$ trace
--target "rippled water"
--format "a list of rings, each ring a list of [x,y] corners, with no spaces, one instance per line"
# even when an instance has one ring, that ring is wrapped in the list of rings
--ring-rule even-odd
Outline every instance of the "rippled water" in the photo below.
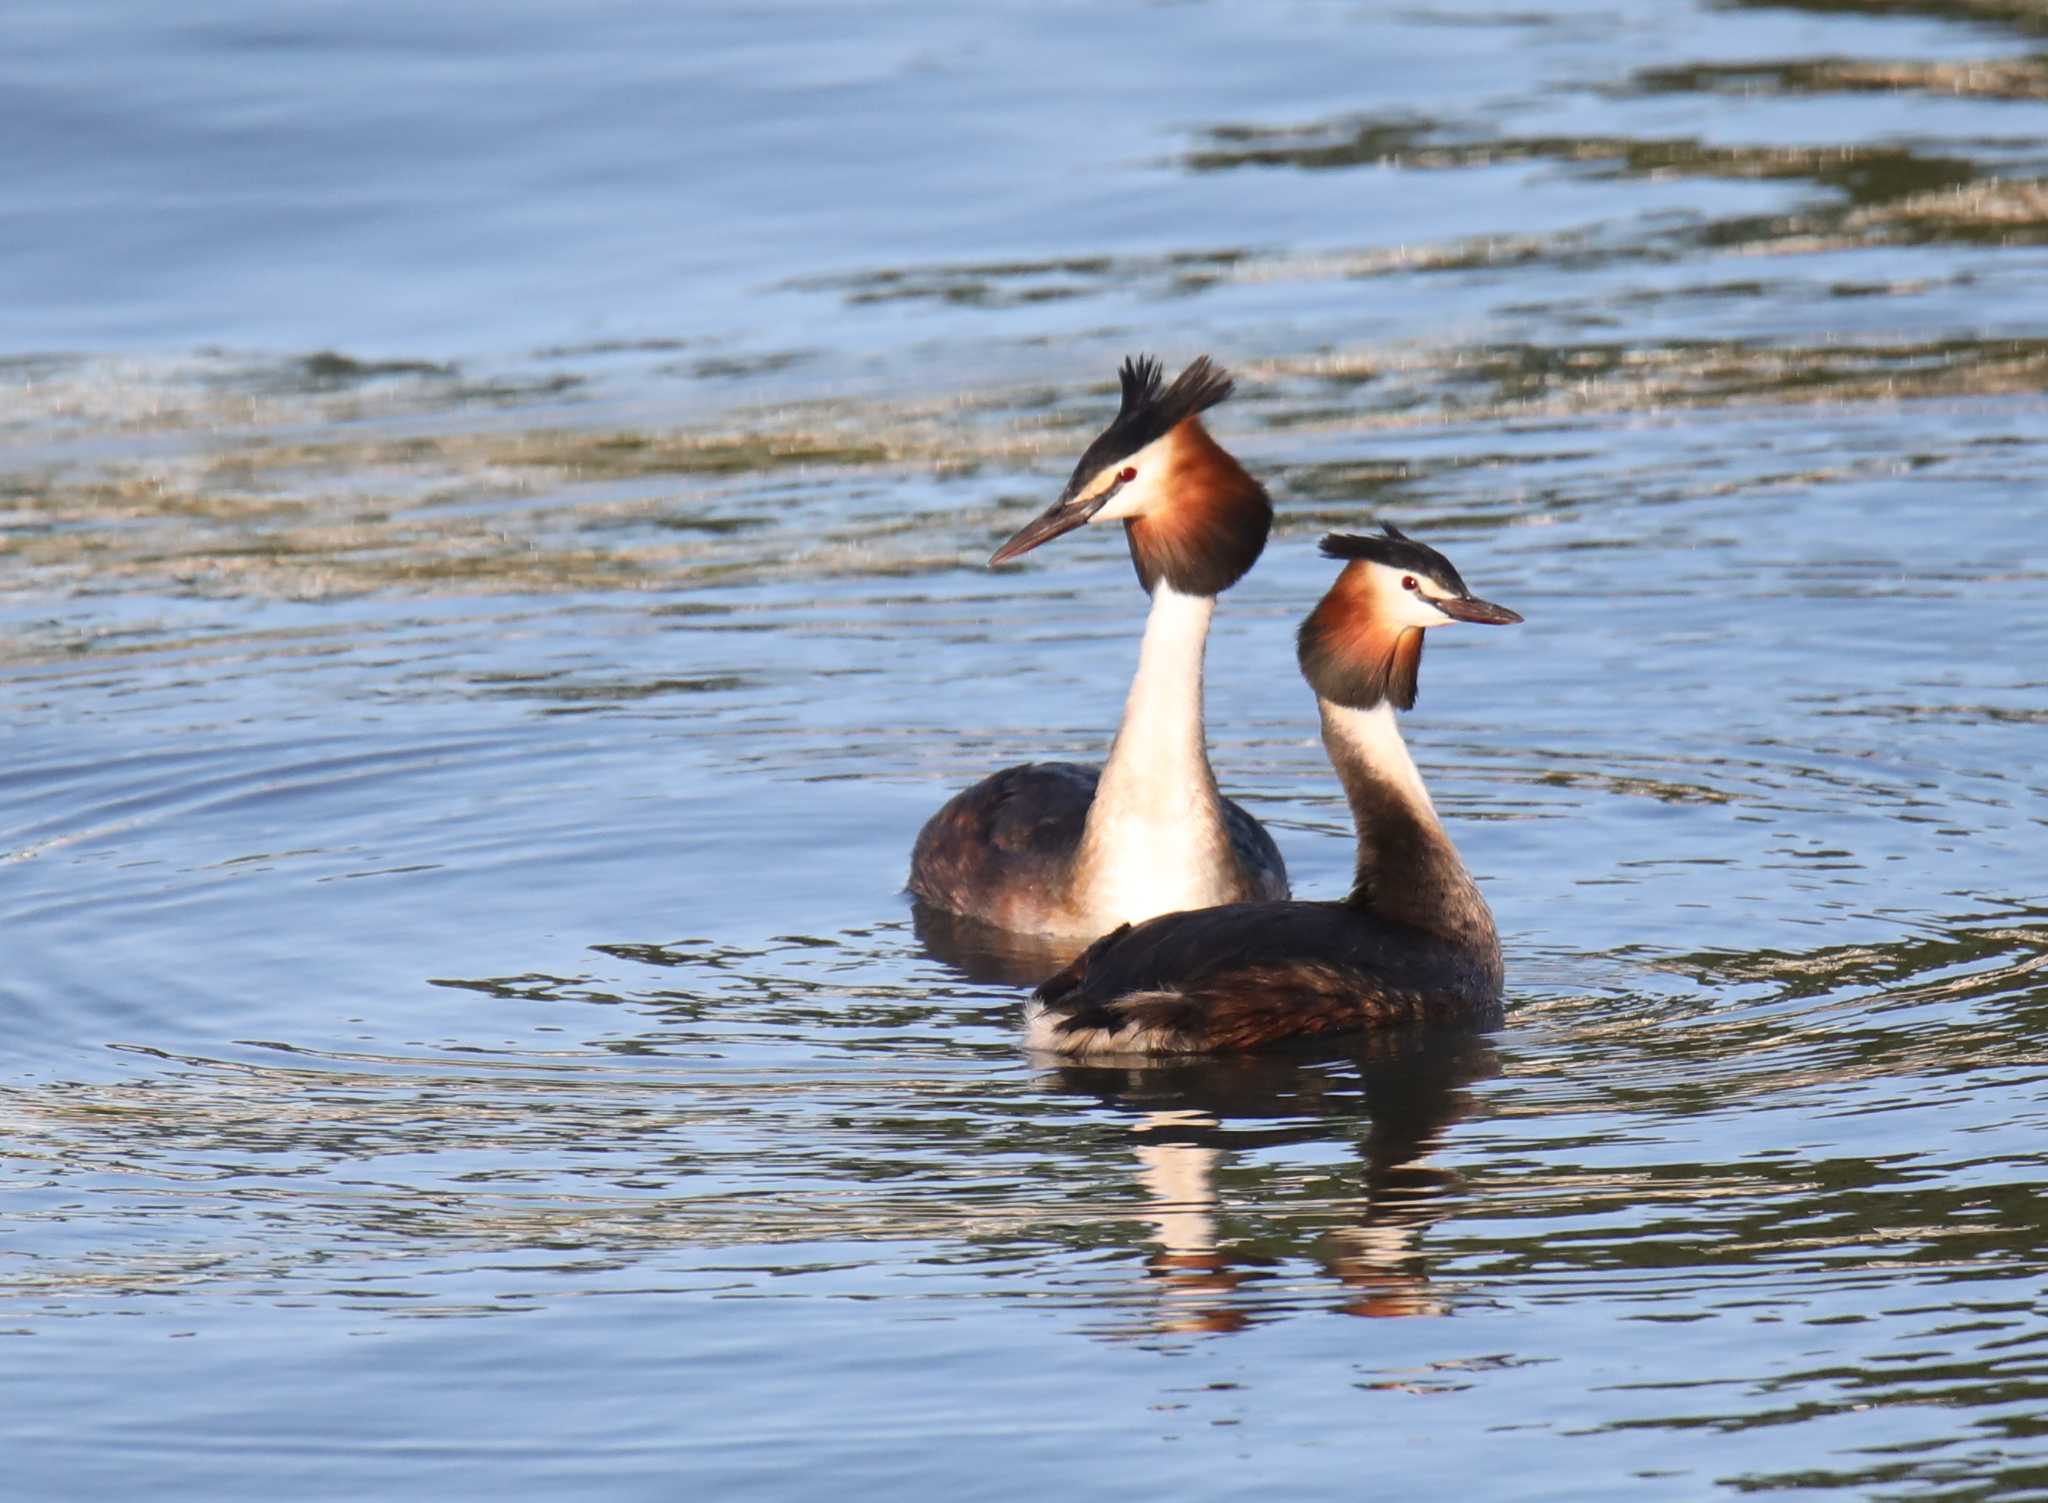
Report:
[[[2048,861],[2048,614],[2041,479],[2048,470],[2048,11],[2035,4],[1176,6],[530,8],[486,17],[386,5],[271,10],[28,6],[11,23],[0,108],[15,167],[0,210],[0,701],[0,1001],[11,1061],[0,1077],[0,1436],[19,1495],[690,1497],[1336,1496],[1374,1487],[1510,1498],[2048,1497]],[[1273,827],[1304,896],[1342,888],[1349,824],[1292,663],[1290,628],[1328,580],[1313,537],[1382,514],[1430,539],[1529,625],[1433,649],[1410,739],[1505,935],[1510,1021],[1498,1034],[1145,1070],[1047,1069],[1020,1054],[1006,957],[913,915],[900,889],[913,832],[949,790],[1011,760],[1099,756],[1120,706],[1143,607],[1116,537],[1073,537],[998,575],[979,561],[1050,495],[1106,410],[1115,359],[1212,351],[1243,377],[1216,430],[1273,484],[1281,522],[1265,562],[1224,600],[1211,653],[1211,750],[1225,785]]]

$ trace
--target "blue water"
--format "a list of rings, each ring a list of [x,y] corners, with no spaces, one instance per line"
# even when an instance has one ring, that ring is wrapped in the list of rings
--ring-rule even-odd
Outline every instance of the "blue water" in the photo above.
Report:
[[[2048,1496],[2043,1123],[2048,1123],[2047,671],[2041,479],[2048,456],[2048,24],[2025,6],[1642,4],[788,8],[16,7],[0,65],[0,725],[0,1008],[10,1045],[0,1080],[0,1430],[12,1496],[313,1497],[1325,1497],[1373,1489],[1511,1499]],[[1078,534],[995,574],[986,553],[1056,491],[1134,351],[1214,355],[1242,378],[1214,429],[1274,490],[1274,544],[1220,608],[1210,656],[1210,750],[1224,784],[1273,828],[1303,896],[1342,889],[1350,828],[1292,660],[1291,628],[1328,582],[1313,538],[1384,515],[1432,542],[1529,624],[1434,645],[1407,733],[1505,935],[1509,1023],[1487,1037],[1157,1069],[1049,1069],[1016,1047],[1022,990],[917,923],[900,890],[913,833],[950,791],[1010,761],[1101,755],[1123,699],[1143,607],[1117,537]]]

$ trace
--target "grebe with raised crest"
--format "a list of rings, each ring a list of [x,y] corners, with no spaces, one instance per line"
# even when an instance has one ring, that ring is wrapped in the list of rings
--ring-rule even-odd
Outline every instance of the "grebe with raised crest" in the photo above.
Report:
[[[989,563],[997,566],[1086,523],[1122,520],[1138,580],[1153,600],[1122,720],[1102,770],[1066,762],[1026,763],[999,771],[955,796],[927,821],[915,844],[908,889],[926,904],[1006,930],[1090,940],[1115,926],[1183,909],[1256,899],[1281,900],[1289,891],[1281,853],[1255,818],[1221,794],[1206,754],[1201,677],[1214,598],[1242,577],[1261,556],[1273,511],[1265,490],[1206,430],[1199,415],[1231,395],[1233,379],[1203,355],[1167,385],[1161,366],[1149,358],[1127,359],[1120,372],[1121,402],[1116,418],[1085,450],[1059,500],[995,551]]]
[[[1243,1051],[1292,1040],[1410,1024],[1486,1024],[1498,1018],[1504,966],[1492,914],[1445,831],[1397,726],[1395,710],[1413,707],[1425,631],[1457,621],[1504,626],[1523,619],[1511,610],[1474,598],[1446,557],[1388,525],[1378,537],[1327,535],[1321,550],[1346,566],[1298,632],[1298,662],[1318,701],[1325,747],[1347,794],[1357,829],[1356,879],[1347,898],[1323,902],[1242,902],[1167,915],[1108,933],[1038,989],[1026,1012],[1026,1046],[1067,1056],[1148,1055]]]

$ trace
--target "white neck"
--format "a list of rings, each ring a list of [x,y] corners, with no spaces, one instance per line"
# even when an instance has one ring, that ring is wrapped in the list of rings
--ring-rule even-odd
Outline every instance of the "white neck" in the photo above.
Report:
[[[1369,770],[1415,812],[1417,818],[1441,830],[1433,802],[1401,734],[1394,705],[1383,699],[1370,709],[1358,709],[1319,699],[1325,746],[1349,793],[1352,788],[1346,765],[1359,765]]]
[[[1155,589],[1140,652],[1139,665],[1129,691],[1119,728],[1103,771],[1097,804],[1113,790],[1120,800],[1182,801],[1186,786],[1199,782],[1214,791],[1214,778],[1206,757],[1203,705],[1203,677],[1206,640],[1215,603],[1212,597],[1183,595],[1162,581]]]
[[[1224,823],[1222,803],[1206,753],[1203,713],[1203,661],[1214,598],[1180,594],[1163,581],[1155,588],[1135,678],[1087,820],[1077,874],[1084,904],[1112,922],[1139,921],[1155,914],[1227,901],[1236,894],[1237,870]]]

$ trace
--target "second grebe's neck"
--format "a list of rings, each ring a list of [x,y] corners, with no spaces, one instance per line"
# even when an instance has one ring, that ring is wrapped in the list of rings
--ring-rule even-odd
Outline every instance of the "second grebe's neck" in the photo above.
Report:
[[[1203,712],[1203,662],[1215,597],[1181,593],[1162,580],[1155,586],[1136,674],[1088,816],[1079,856],[1078,883],[1092,903],[1123,918],[1142,919],[1156,913],[1226,901],[1233,896],[1231,854],[1220,794],[1207,758]]]
[[[1393,704],[1383,700],[1370,709],[1354,709],[1319,697],[1324,745],[1348,796],[1357,830],[1358,849],[1355,885],[1346,902],[1365,911],[1498,953],[1498,939],[1490,911],[1443,827],[1399,729]]]

